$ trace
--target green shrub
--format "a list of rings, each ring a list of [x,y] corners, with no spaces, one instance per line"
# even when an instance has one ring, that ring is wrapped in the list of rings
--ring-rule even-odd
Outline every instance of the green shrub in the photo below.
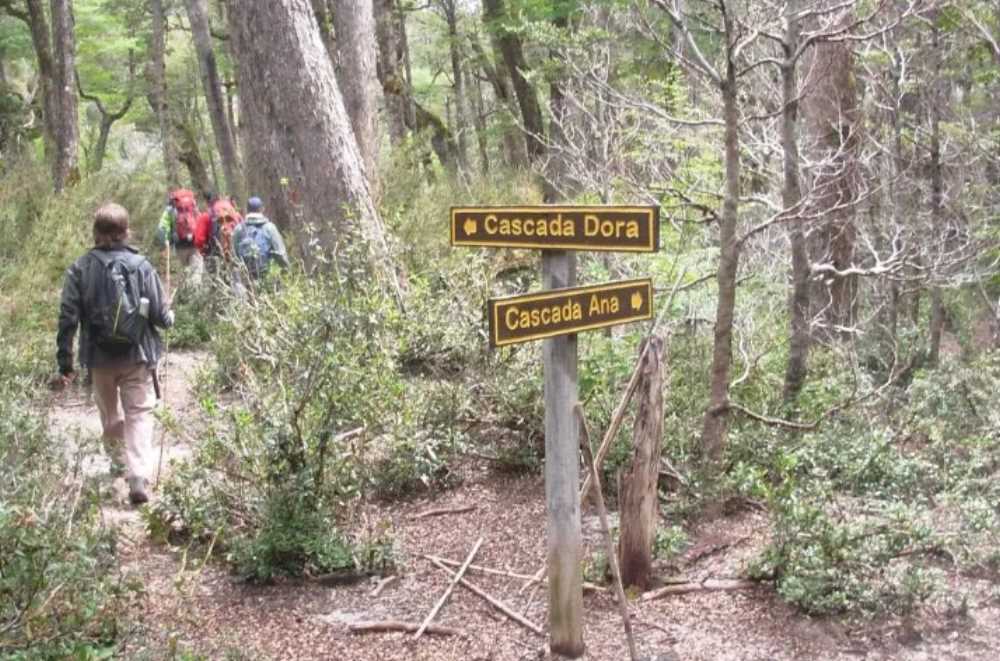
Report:
[[[48,435],[46,418],[35,413],[40,403],[31,398],[39,389],[45,363],[37,352],[14,351],[8,328],[0,322],[0,541],[0,657],[14,659],[101,658],[115,648],[123,633],[120,622],[126,604],[137,586],[123,578],[117,567],[114,532],[101,526],[99,495],[94,485],[80,481],[78,465],[71,464],[59,438]]]

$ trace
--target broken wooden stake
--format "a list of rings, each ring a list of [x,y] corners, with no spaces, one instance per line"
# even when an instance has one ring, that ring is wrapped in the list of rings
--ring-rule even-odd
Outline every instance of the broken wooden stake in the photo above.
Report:
[[[348,625],[349,631],[353,633],[384,632],[392,632],[396,631],[409,632],[413,632],[419,629],[420,625],[413,623],[398,621],[362,621]],[[449,635],[466,636],[462,631],[449,627],[438,625],[428,625],[425,630],[428,634]]]
[[[445,592],[442,595],[429,613],[415,634],[414,639],[419,639],[450,595],[458,581],[462,580],[462,577],[478,551],[483,541],[483,537],[480,537],[467,557],[461,568],[453,577]]]
[[[746,580],[712,579],[708,579],[704,581],[670,585],[648,592],[644,593],[642,597],[643,602],[659,599],[667,596],[697,592],[742,590],[757,587],[758,583]]]
[[[465,579],[453,573],[451,569],[436,559],[431,559],[431,562],[447,573],[453,576],[453,581],[455,580],[499,610],[506,616],[537,634],[541,636],[544,634],[541,628],[517,613],[503,602],[493,597],[483,590]]]

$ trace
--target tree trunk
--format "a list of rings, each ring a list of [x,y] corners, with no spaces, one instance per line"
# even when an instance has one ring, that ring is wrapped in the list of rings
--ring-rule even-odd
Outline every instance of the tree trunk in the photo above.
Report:
[[[377,198],[378,178],[377,166],[378,156],[378,81],[376,68],[377,48],[373,0],[335,0],[333,16],[337,42],[339,65],[339,82],[344,102],[358,146],[367,179],[373,196]]]
[[[55,149],[53,167],[54,189],[59,192],[79,179],[78,153],[80,140],[75,62],[75,45],[74,20],[70,0],[51,0],[53,59],[55,64],[53,85],[56,116],[54,127]]]
[[[785,213],[801,216],[790,221],[789,229],[792,263],[792,288],[789,300],[790,327],[789,352],[784,384],[784,398],[786,402],[794,401],[803,387],[807,372],[807,359],[810,342],[809,329],[809,262],[803,216],[799,207],[802,198],[799,173],[800,161],[798,147],[798,89],[796,53],[799,43],[800,26],[797,18],[798,2],[793,0],[788,3],[785,38],[782,46],[785,56],[781,70],[782,74],[783,106],[782,129],[783,169],[784,182],[782,196]]]
[[[946,234],[946,224],[943,211],[943,176],[941,154],[940,121],[942,97],[941,90],[942,81],[938,79],[941,64],[939,30],[936,21],[932,28],[932,61],[935,66],[931,74],[934,78],[929,83],[931,90],[927,104],[930,123],[930,159],[929,168],[931,191],[930,202],[932,231],[942,234]],[[941,287],[932,282],[930,294],[931,307],[930,311],[928,365],[935,368],[938,364],[945,314]],[[947,238],[939,235],[938,242],[947,243]],[[932,278],[942,274],[931,273]]]
[[[644,341],[640,350],[641,357],[648,343],[649,347],[642,360],[640,379],[636,388],[637,407],[633,437],[633,450],[631,462],[621,481],[622,487],[620,498],[620,535],[618,551],[622,582],[626,586],[634,586],[644,591],[649,588],[653,574],[653,549],[659,512],[658,485],[663,428],[663,395],[662,362],[663,340],[653,336]]]
[[[398,27],[398,19],[394,6],[394,0],[374,0],[373,10],[375,14],[376,32],[379,53],[377,73],[382,88],[390,139],[394,145],[400,144],[406,136],[406,100],[403,91],[410,92],[405,88],[406,82],[402,71],[401,36]]]
[[[452,67],[454,110],[453,133],[457,138],[457,148],[456,159],[460,173],[467,174],[469,170],[468,159],[468,142],[467,138],[468,116],[466,105],[466,92],[464,86],[464,77],[461,64],[462,60],[458,30],[458,12],[456,0],[442,0],[441,5],[448,29],[450,62]]]
[[[852,46],[846,42],[819,43],[814,49],[809,68],[811,75],[805,86],[811,90],[804,107],[817,151],[810,160],[823,163],[817,170],[813,188],[810,215],[827,219],[814,235],[811,252],[812,262],[830,263],[838,270],[845,270],[853,264],[857,231],[854,205],[858,196],[857,169],[860,129],[857,89]],[[822,317],[826,328],[825,335],[830,339],[847,339],[855,322],[857,276],[838,276],[834,274],[816,283],[816,289],[810,297],[814,313]]]
[[[178,159],[172,133],[168,110],[165,58],[165,44],[167,27],[163,0],[149,0],[149,8],[152,15],[152,32],[149,47],[149,57],[150,63],[146,73],[150,84],[150,97],[159,127],[167,187],[174,188],[179,184]]]
[[[192,185],[196,191],[204,191],[213,190],[212,179],[198,147],[199,141],[198,132],[194,126],[178,122],[173,129],[180,138],[177,159],[187,168]],[[176,186],[181,182],[178,177]]]
[[[227,114],[223,89],[216,62],[210,30],[207,0],[188,0],[187,4],[188,14],[199,63],[206,102],[219,155],[221,159],[226,185],[225,192],[242,200],[245,193],[232,131]]]
[[[26,0],[28,10],[30,31],[38,69],[39,84],[42,101],[43,131],[46,156],[52,162],[55,156],[55,135],[54,124],[57,112],[54,94],[55,78],[55,64],[53,59],[49,26],[42,0]]]
[[[490,162],[484,99],[481,81],[473,77],[475,91],[471,96],[474,105],[473,110],[474,119],[479,155],[481,173],[488,173],[490,169]]]
[[[366,240],[371,268],[389,290],[401,297],[382,224],[371,197],[360,152],[309,0],[275,0],[266,4],[235,2],[231,7],[231,34],[239,62],[239,84],[244,111],[248,172],[255,189],[264,195],[273,219],[296,232],[308,265],[318,265],[320,256],[305,248],[314,237],[327,255],[348,244],[350,231],[357,230]],[[310,226],[317,228],[313,238]],[[281,103],[294,98],[294,103]]]
[[[512,167],[526,167],[529,163],[524,133],[517,125],[518,110],[516,105],[515,94],[506,67],[499,64],[503,60],[496,35],[491,35],[492,50],[498,63],[493,65],[475,35],[469,38],[471,45],[481,63],[483,73],[493,88],[496,98],[501,102],[503,110],[502,114],[504,151],[508,165]]]
[[[740,154],[738,97],[736,65],[730,52],[727,57],[725,78],[721,85],[724,108],[725,140],[724,162],[725,174],[725,186],[722,215],[719,220],[720,238],[720,254],[717,274],[718,298],[714,334],[713,354],[710,375],[710,401],[704,417],[701,440],[706,458],[717,466],[724,452],[728,422],[728,393],[732,356],[732,339],[736,296],[739,247],[736,234],[738,218],[740,187]],[[732,39],[732,16],[726,12],[726,40]]]
[[[484,15],[495,34],[507,69],[510,75],[521,112],[528,152],[532,160],[545,156],[546,150],[544,142],[544,122],[536,90],[524,74],[529,70],[524,56],[522,40],[516,33],[506,29],[502,24],[507,18],[507,10],[502,0],[483,0]]]

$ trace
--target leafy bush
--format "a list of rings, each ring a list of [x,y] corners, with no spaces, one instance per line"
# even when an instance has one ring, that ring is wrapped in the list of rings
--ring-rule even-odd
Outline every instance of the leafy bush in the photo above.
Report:
[[[0,322],[0,541],[0,657],[15,659],[95,658],[114,649],[121,634],[120,617],[135,586],[124,579],[118,572],[113,532],[101,526],[98,494],[94,486],[81,482],[78,468],[69,462],[58,439],[48,435],[46,419],[34,412],[39,404],[29,398],[40,386],[41,354],[13,351],[9,330]]]
[[[392,302],[377,294],[353,288],[332,276],[309,278],[291,275],[272,292],[260,294],[243,304],[234,301],[220,323],[212,345],[221,368],[217,376],[235,399],[203,392],[203,406],[214,419],[192,464],[181,467],[170,482],[150,524],[164,534],[180,529],[203,539],[216,537],[239,572],[254,580],[306,573],[325,573],[360,564],[371,553],[355,550],[349,523],[354,504],[362,497],[404,495],[412,490],[446,484],[449,478],[448,462],[461,438],[455,429],[456,406],[462,401],[447,382],[421,378],[405,379],[399,367],[399,314]]]

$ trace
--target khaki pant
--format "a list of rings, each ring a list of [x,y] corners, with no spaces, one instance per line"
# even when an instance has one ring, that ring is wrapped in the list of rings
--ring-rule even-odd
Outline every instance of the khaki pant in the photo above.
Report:
[[[154,463],[153,450],[155,393],[151,372],[144,363],[120,368],[92,368],[94,398],[99,410],[106,447],[112,448],[120,455],[124,444],[126,478],[141,477],[151,481]]]
[[[180,264],[185,267],[184,284],[198,289],[201,286],[205,269],[204,259],[198,249],[192,246],[177,247],[175,253]]]

